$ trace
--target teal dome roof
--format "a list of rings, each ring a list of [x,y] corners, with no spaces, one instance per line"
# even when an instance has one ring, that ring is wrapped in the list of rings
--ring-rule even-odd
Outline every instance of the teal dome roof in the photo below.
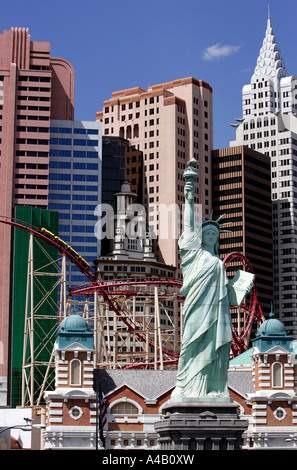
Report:
[[[254,346],[258,348],[262,352],[270,350],[273,346],[278,345],[289,351],[292,351],[292,342],[293,338],[289,335],[284,326],[282,322],[274,317],[273,311],[271,311],[269,318],[262,323],[255,337],[252,341]]]
[[[288,334],[282,322],[275,318],[270,318],[268,319],[262,323],[258,331],[258,335],[273,336],[287,336]]]
[[[61,322],[60,327],[60,332],[64,332],[79,333],[88,332],[90,331],[87,323],[85,319],[79,314],[75,313],[72,313],[68,316]]]
[[[94,349],[93,333],[90,329],[88,325],[86,320],[79,314],[74,312],[69,315],[61,322],[58,333],[57,338],[57,345],[59,349],[63,349],[69,347],[73,344],[79,343],[84,346],[88,349]]]

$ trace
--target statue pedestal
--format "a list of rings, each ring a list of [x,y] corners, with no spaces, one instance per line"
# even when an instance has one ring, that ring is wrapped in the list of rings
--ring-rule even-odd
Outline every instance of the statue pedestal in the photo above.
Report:
[[[171,399],[164,407],[164,418],[159,422],[155,423],[155,429],[159,436],[159,441],[161,446],[161,450],[176,450],[180,451],[189,450],[240,450],[242,446],[242,433],[247,429],[248,421],[239,419],[238,414],[238,406],[229,398],[216,398],[194,399],[184,398],[179,400],[175,399]]]

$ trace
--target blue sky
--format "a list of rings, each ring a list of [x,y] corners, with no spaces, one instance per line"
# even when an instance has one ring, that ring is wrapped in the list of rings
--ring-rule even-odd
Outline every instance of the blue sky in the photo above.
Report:
[[[235,139],[235,130],[229,125],[241,116],[241,93],[243,85],[249,83],[265,33],[269,6],[272,25],[289,75],[297,74],[297,30],[296,26],[297,0],[223,0],[145,0],[11,0],[2,3],[0,22],[0,32],[11,27],[28,27],[32,40],[51,42],[51,56],[62,57],[71,62],[75,70],[75,120],[94,120],[97,111],[102,109],[103,101],[110,98],[113,91],[138,86],[146,88],[151,85],[189,76],[204,80],[213,86],[214,133],[214,148],[227,147],[230,141]]]

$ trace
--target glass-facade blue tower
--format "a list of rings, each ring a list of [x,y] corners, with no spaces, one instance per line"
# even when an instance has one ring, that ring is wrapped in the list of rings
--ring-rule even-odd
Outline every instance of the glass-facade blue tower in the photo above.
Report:
[[[72,121],[52,120],[50,134],[50,159],[49,190],[49,209],[59,212],[59,231],[58,236],[75,250],[92,266],[93,260],[100,256],[101,249],[99,240],[94,236],[94,228],[98,217],[94,213],[97,205],[101,203],[102,143],[101,123],[97,121]],[[67,283],[70,288],[88,281],[80,272],[75,265],[67,261]]]

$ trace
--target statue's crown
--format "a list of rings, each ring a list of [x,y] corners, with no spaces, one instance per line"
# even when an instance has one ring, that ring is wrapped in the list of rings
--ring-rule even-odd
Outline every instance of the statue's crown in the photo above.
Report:
[[[220,221],[224,216],[226,214],[224,214],[217,219],[218,220],[213,219],[213,210],[209,219],[206,219],[202,218],[202,230],[209,226],[215,226],[218,230],[220,232],[224,233],[231,232],[228,230],[223,230],[221,227],[228,225],[230,223],[222,223],[221,225]]]

